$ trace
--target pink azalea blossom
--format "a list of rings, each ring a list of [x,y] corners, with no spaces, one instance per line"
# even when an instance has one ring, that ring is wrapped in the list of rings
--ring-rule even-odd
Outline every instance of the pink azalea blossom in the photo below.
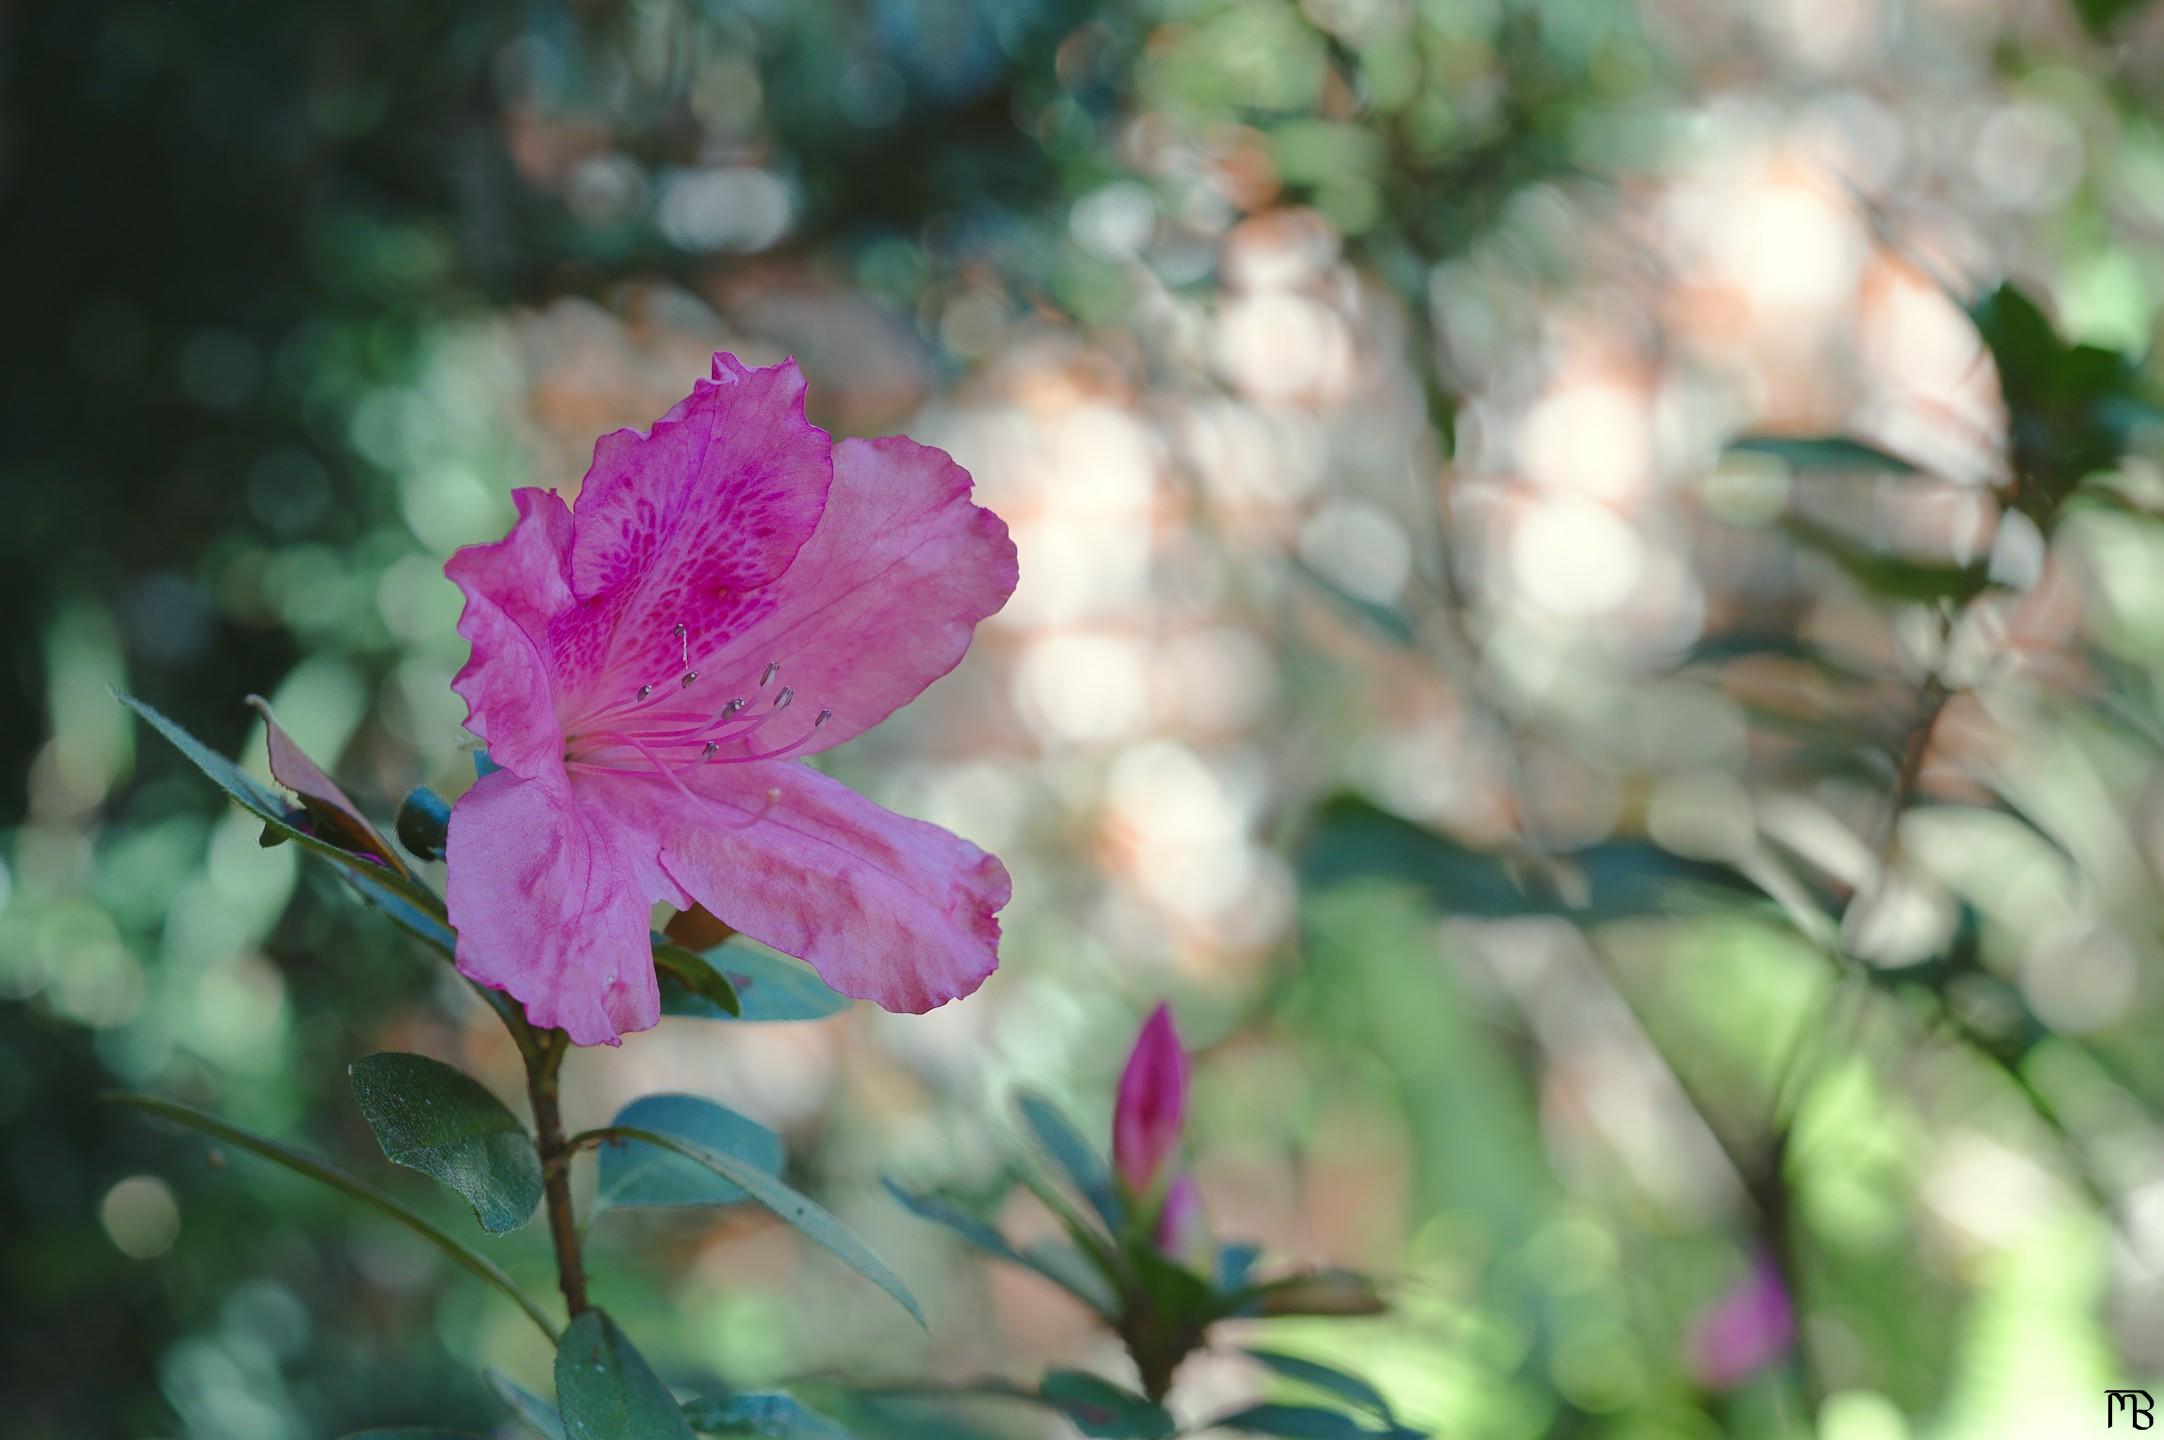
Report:
[[[1168,1008],[1161,1003],[1143,1024],[1119,1082],[1114,1117],[1113,1149],[1116,1172],[1130,1194],[1139,1198],[1148,1195],[1168,1160],[1177,1151],[1184,1122],[1188,1087],[1188,1059],[1177,1037]]]
[[[1771,1256],[1760,1254],[1746,1277],[1698,1316],[1687,1337],[1686,1350],[1691,1371],[1701,1384],[1711,1390],[1732,1390],[1785,1355],[1795,1340],[1796,1324],[1792,1301]]]
[[[971,477],[942,452],[901,438],[833,442],[803,417],[803,382],[793,363],[751,370],[724,353],[692,393],[645,433],[625,429],[601,438],[574,508],[539,488],[515,491],[517,521],[502,541],[461,550],[445,568],[467,597],[459,628],[473,652],[453,684],[497,767],[457,800],[449,826],[447,899],[462,973],[518,997],[534,1024],[563,1028],[577,1044],[609,1043],[658,1022],[659,1000],[648,935],[651,905],[703,906],[746,935],[810,962],[832,988],[893,1010],[921,1012],[973,991],[994,968],[1009,878],[997,859],[942,829],[885,811],[799,761],[870,729],[961,660],[977,622],[1000,608],[1016,584],[1015,552],[1000,518],[970,503]]]

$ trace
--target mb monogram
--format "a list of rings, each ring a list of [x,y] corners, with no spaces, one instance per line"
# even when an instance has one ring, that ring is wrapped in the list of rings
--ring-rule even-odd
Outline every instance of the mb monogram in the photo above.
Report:
[[[2147,1431],[2153,1427],[2153,1403],[2149,1392],[2136,1389],[2113,1389],[2105,1392],[2107,1407],[2106,1429],[2115,1428],[2123,1415],[2130,1420],[2130,1429]]]

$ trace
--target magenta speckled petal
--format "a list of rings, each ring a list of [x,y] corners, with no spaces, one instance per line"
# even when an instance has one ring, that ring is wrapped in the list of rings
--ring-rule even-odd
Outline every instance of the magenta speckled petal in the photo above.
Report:
[[[703,767],[686,776],[688,793],[655,778],[632,775],[601,778],[592,785],[615,815],[659,842],[660,865],[688,895],[753,939],[811,963],[831,988],[899,1012],[919,1013],[973,992],[997,965],[998,913],[1010,897],[1010,877],[997,859],[941,828],[889,812],[829,778],[791,760],[752,765]]]
[[[901,439],[831,443],[803,414],[804,383],[792,363],[757,371],[719,354],[712,375],[649,430],[603,436],[575,507],[542,490],[517,491],[518,522],[502,541],[461,550],[445,568],[468,600],[459,627],[473,654],[453,684],[502,773],[483,780],[453,807],[447,896],[462,972],[517,995],[537,1024],[562,1026],[579,1044],[608,1043],[659,1018],[647,929],[651,903],[702,904],[736,929],[812,962],[834,988],[897,1010],[921,1011],[972,991],[997,964],[998,919],[1010,887],[1000,862],[939,828],[893,815],[783,756],[829,747],[879,722],[960,660],[976,623],[1002,605],[1015,584],[1015,553],[1000,519],[970,503],[971,478],[942,453]]]

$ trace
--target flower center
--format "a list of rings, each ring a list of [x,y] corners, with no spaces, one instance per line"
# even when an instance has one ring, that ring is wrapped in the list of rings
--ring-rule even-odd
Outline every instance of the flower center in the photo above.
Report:
[[[692,662],[689,629],[680,622],[671,632],[681,645],[681,673],[674,681],[642,684],[634,694],[599,706],[566,727],[564,761],[568,770],[658,773],[680,785],[680,775],[705,764],[730,764],[777,759],[802,748],[831,717],[832,709],[822,707],[803,734],[787,744],[761,750],[756,740],[758,733],[791,707],[796,692],[787,684],[767,696],[782,668],[780,661],[769,662],[750,694],[739,694],[717,706],[711,702],[717,688],[710,681],[701,689],[701,674]]]

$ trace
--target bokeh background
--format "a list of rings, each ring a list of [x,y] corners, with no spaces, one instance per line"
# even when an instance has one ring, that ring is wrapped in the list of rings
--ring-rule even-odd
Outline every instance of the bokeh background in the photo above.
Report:
[[[606,1217],[589,1236],[598,1293],[667,1374],[947,1378],[1121,1362],[1057,1294],[967,1257],[883,1197],[879,1175],[985,1194],[1016,1149],[1010,1087],[1043,1086],[1098,1134],[1134,1023],[1164,996],[1199,1052],[1195,1148],[1212,1228],[1387,1276],[1397,1309],[1375,1321],[1277,1325],[1272,1343],[1356,1368],[1446,1436],[2060,1437],[2102,1431],[2101,1390],[2164,1374],[2164,956],[2160,956],[2164,482],[2139,405],[2126,411],[2108,494],[2043,534],[1998,514],[2011,417],[1963,301],[2013,276],[2072,339],[2146,356],[2164,293],[2164,21],[2136,0],[770,0],[180,5],[96,0],[0,13],[0,202],[9,281],[0,475],[0,1401],[10,1435],[304,1440],[380,1422],[498,1424],[481,1366],[542,1383],[549,1359],[522,1319],[401,1231],[301,1182],[99,1105],[101,1087],[155,1088],[335,1156],[446,1217],[457,1202],[382,1164],[345,1087],[349,1060],[388,1047],[453,1058],[515,1095],[517,1057],[471,994],[216,795],[108,697],[125,686],[260,771],[250,690],[382,815],[411,784],[465,785],[449,551],[502,532],[512,485],[576,486],[596,434],[656,417],[721,349],[805,366],[815,418],[839,434],[906,432],[952,450],[1016,533],[1024,580],[957,674],[831,766],[875,796],[997,850],[1016,877],[1002,970],[978,996],[935,1014],[756,1028],[678,1020],[568,1068],[574,1125],[656,1087],[709,1094],[783,1130],[794,1175],[892,1256],[935,1314],[931,1335],[760,1215]],[[1746,1377],[1693,1363],[1691,1328],[1762,1260],[1795,1292],[1800,1344]],[[1831,473],[1725,447],[1759,432],[1860,435],[1927,473]],[[1206,1356],[1186,1370],[1176,1404],[1196,1415],[1264,1388],[1238,1359]],[[545,1290],[546,1245],[529,1229],[490,1251]],[[1930,577],[1987,564],[1995,587],[1948,604]],[[1026,1415],[971,1412],[994,1433],[1038,1434]]]

